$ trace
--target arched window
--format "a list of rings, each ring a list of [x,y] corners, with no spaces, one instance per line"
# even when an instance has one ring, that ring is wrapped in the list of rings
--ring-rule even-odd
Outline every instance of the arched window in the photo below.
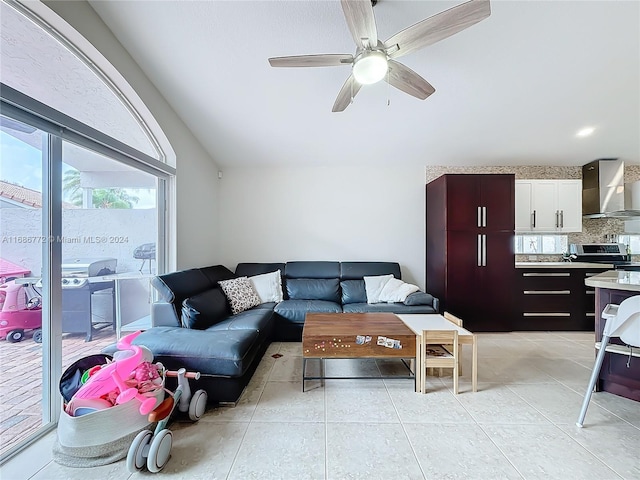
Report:
[[[175,154],[158,123],[127,82],[101,54],[39,1],[24,4],[11,0],[2,0],[0,7],[1,32],[0,187],[0,274],[10,267],[12,274],[0,275],[0,283],[7,284],[18,296],[2,295],[9,287],[0,288],[0,388],[10,392],[12,362],[17,358],[29,368],[29,388],[22,390],[20,404],[30,411],[1,412],[3,417],[12,416],[12,435],[0,441],[0,463],[54,426],[60,414],[59,378],[66,367],[86,351],[98,352],[126,331],[150,326],[150,308],[153,295],[148,284],[150,277],[165,270],[168,247],[167,211],[172,211],[168,191],[175,175]],[[33,319],[32,325],[11,325],[12,317],[1,313],[10,298]],[[17,357],[8,346],[22,342],[29,355]],[[42,342],[42,348],[33,348],[33,343]]]

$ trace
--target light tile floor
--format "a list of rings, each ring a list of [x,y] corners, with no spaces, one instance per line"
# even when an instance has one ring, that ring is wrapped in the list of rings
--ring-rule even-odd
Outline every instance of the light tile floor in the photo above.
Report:
[[[640,404],[608,393],[594,393],[583,430],[575,425],[593,361],[593,334],[585,333],[520,333],[479,335],[479,392],[471,393],[469,350],[464,349],[464,370],[460,395],[453,396],[451,377],[429,377],[427,395],[415,394],[411,380],[335,380],[308,384],[309,391],[301,392],[301,344],[273,342],[237,406],[210,409],[198,424],[176,420],[169,427],[175,433],[171,459],[159,477],[170,479],[366,479],[440,479],[445,478],[484,479],[640,479]],[[53,433],[0,468],[1,480],[149,479],[149,473],[128,474],[124,461],[88,470],[62,467],[51,460]],[[334,360],[327,364],[327,374],[347,374],[356,372],[403,371],[401,363],[364,361]],[[284,356],[273,359],[275,352]]]

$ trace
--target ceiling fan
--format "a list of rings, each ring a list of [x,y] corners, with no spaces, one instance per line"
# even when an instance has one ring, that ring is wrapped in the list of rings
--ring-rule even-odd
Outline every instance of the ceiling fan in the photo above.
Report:
[[[382,43],[378,38],[373,8],[377,0],[340,0],[348,27],[357,47],[355,55],[347,54],[325,54],[277,57],[269,58],[269,62],[272,67],[317,67],[351,65],[352,71],[341,89],[333,106],[332,112],[344,111],[363,85],[375,83],[383,79],[391,85],[408,94],[423,100],[436,91],[423,77],[394,59],[430,45],[457,33],[487,18],[491,12],[489,0],[471,0],[425,19],[397,33]]]

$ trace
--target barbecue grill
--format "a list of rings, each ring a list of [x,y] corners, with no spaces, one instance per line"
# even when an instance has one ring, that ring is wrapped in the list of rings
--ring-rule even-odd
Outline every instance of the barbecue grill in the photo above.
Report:
[[[62,333],[85,333],[87,342],[92,340],[92,336],[95,331],[110,326],[114,327],[115,311],[115,299],[113,294],[114,280],[103,277],[116,273],[117,259],[113,258],[75,258],[62,260]],[[111,319],[99,322],[93,322],[92,301],[92,294],[104,291],[111,289],[111,300],[112,312]]]

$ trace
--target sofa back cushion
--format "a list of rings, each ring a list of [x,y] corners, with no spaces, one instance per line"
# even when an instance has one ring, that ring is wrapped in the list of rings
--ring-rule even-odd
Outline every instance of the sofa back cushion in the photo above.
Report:
[[[341,289],[342,295],[342,304],[363,303],[367,303],[367,299],[364,280],[360,279],[361,280],[344,280],[340,282]]]
[[[264,274],[280,270],[280,272],[284,272],[285,268],[285,263],[263,263],[245,262],[243,263],[238,263],[235,270],[236,277],[245,276],[249,277],[257,275]]]
[[[400,265],[396,262],[342,262],[340,265],[340,279],[344,280],[361,279],[365,276],[376,276],[392,274],[396,279],[401,279],[401,274]]]
[[[314,279],[324,279],[339,278],[340,274],[340,262],[324,261],[293,261],[286,264],[284,272],[287,279],[297,278]]]
[[[338,278],[325,279],[309,278],[303,279],[288,279],[286,285],[287,293],[289,299],[302,300],[322,300],[340,303],[341,297],[340,298],[339,282]]]
[[[217,286],[217,282],[226,280],[236,278],[236,276],[232,271],[225,267],[221,265],[214,266],[204,267],[200,269],[204,274],[210,281],[213,286]]]
[[[213,288],[185,299],[182,305],[182,313],[181,324],[185,328],[204,330],[218,323],[228,317],[231,312],[226,297],[220,288]]]
[[[216,281],[235,277],[234,273],[222,265],[189,269],[160,275],[152,278],[150,282],[153,287],[158,291],[162,300],[173,305],[177,318],[181,320],[182,308],[183,302],[188,298],[218,286]]]

